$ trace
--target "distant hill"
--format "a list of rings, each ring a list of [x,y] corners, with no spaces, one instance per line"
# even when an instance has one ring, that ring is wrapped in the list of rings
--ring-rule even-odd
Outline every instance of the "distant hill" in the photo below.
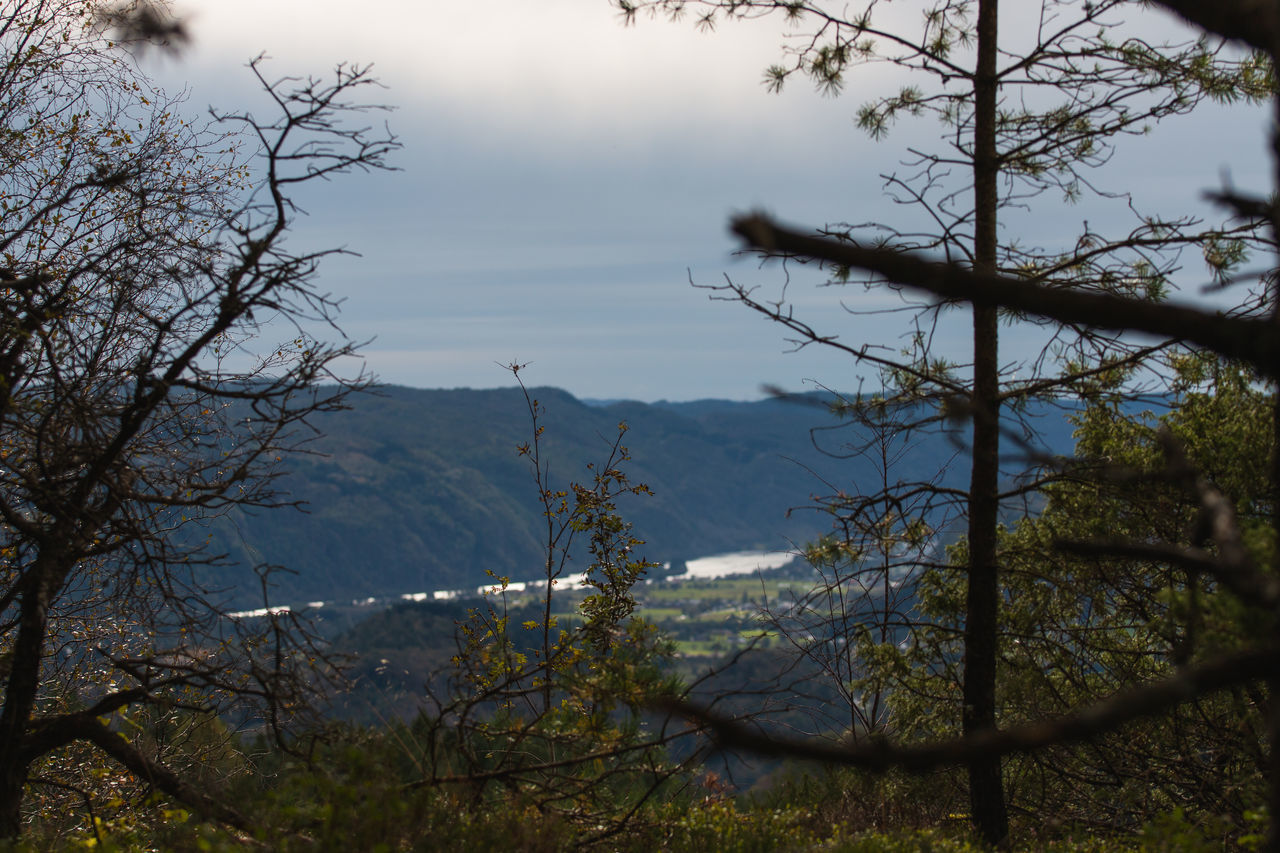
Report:
[[[542,560],[541,517],[529,466],[515,451],[531,434],[528,412],[519,390],[422,390],[385,386],[378,393],[358,396],[351,411],[317,417],[313,424],[323,435],[312,447],[319,455],[293,457],[281,487],[307,505],[308,511],[240,512],[212,524],[212,546],[239,561],[243,568],[227,570],[226,583],[236,604],[251,607],[260,603],[248,566],[259,563],[282,564],[295,572],[275,574],[274,602],[349,599],[474,586],[484,583],[486,568],[517,580],[537,577]],[[648,484],[655,493],[619,505],[652,560],[677,562],[714,553],[753,548],[780,548],[807,541],[830,528],[830,516],[804,509],[812,495],[857,490],[857,482],[878,476],[865,460],[841,458],[861,437],[833,419],[817,396],[800,403],[771,400],[748,403],[715,400],[648,404],[626,401],[588,405],[560,389],[540,388],[531,391],[545,408],[543,447],[555,483],[587,479],[586,463],[603,460],[620,421],[627,421],[631,480]],[[928,477],[956,456],[956,446],[940,436],[916,445],[899,463],[894,478]],[[1059,415],[1048,418],[1049,447],[1069,447],[1068,429]]]

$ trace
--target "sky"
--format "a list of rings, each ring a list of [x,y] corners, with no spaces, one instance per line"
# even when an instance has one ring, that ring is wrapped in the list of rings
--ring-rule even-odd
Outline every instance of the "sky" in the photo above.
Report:
[[[361,256],[332,258],[322,269],[318,286],[343,301],[341,327],[363,346],[364,364],[384,382],[415,387],[495,387],[513,384],[502,364],[529,363],[522,377],[532,384],[559,386],[580,397],[637,399],[760,398],[764,384],[802,391],[818,385],[846,390],[875,382],[874,371],[816,346],[795,353],[783,330],[739,305],[718,301],[690,284],[744,283],[776,295],[786,281],[779,268],[737,256],[726,226],[731,214],[760,208],[796,225],[902,219],[905,211],[884,197],[882,175],[901,172],[908,147],[935,146],[939,128],[930,121],[900,123],[884,141],[873,141],[853,123],[859,104],[902,83],[884,68],[859,68],[839,97],[824,96],[800,79],[773,95],[760,82],[789,34],[780,20],[766,19],[697,32],[690,21],[643,20],[626,28],[607,0],[215,0],[178,5],[195,41],[179,58],[145,55],[143,68],[170,90],[187,88],[189,107],[264,108],[244,62],[265,52],[267,74],[324,74],[337,62],[371,63],[386,88],[375,93],[403,147],[392,159],[397,172],[340,177],[306,193],[292,246],[344,246]],[[1120,150],[1103,175],[1157,211],[1202,210],[1201,191],[1219,186],[1225,170],[1238,186],[1266,185],[1262,110],[1214,107],[1168,123]],[[897,315],[854,316],[849,310],[886,309],[898,305],[888,293],[817,287],[821,280],[801,271],[786,285],[797,314],[846,343],[901,346],[907,330]],[[1048,245],[1109,214],[1053,203],[1007,219],[1019,238]],[[1035,334],[1015,331],[1004,339],[1011,359]],[[942,337],[959,347],[967,331],[958,316]],[[1150,25],[1163,33],[1175,27],[1157,16]],[[902,15],[910,4],[881,7]]]

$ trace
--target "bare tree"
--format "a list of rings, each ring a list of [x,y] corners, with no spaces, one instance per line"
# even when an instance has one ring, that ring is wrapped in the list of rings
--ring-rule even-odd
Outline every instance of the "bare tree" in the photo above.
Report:
[[[816,573],[816,583],[784,606],[765,603],[761,612],[768,624],[813,671],[821,674],[823,693],[812,697],[789,696],[790,705],[806,704],[815,735],[830,735],[848,744],[902,730],[890,700],[895,679],[886,676],[887,667],[869,667],[866,659],[878,649],[893,649],[925,642],[916,606],[918,581],[924,567],[938,563],[938,528],[946,526],[945,516],[964,490],[944,483],[949,469],[962,463],[961,449],[950,446],[943,426],[929,433],[920,428],[918,408],[864,402],[856,405],[835,404],[868,438],[847,451],[852,462],[859,463],[856,495],[839,483],[823,483],[831,492],[818,498],[816,507],[834,518],[831,532],[804,549],[803,556]],[[927,442],[951,451],[927,455],[940,461],[939,468],[918,481],[906,482],[895,477],[907,457],[924,452]],[[825,441],[825,435],[847,433],[848,420],[814,431],[815,443]]]
[[[17,0],[0,14],[0,122],[0,249],[4,280],[0,286],[0,633],[4,701],[0,714],[0,838],[21,833],[23,799],[35,761],[72,743],[86,743],[171,796],[215,818],[241,826],[242,819],[134,744],[110,721],[136,707],[218,712],[241,706],[279,732],[304,708],[326,666],[304,622],[280,611],[251,622],[227,618],[214,554],[204,553],[186,523],[238,506],[269,507],[284,502],[271,487],[284,455],[305,447],[308,415],[341,407],[347,392],[366,383],[334,374],[334,362],[354,352],[350,342],[327,343],[315,335],[335,332],[335,304],[315,286],[317,263],[332,250],[294,254],[282,243],[297,214],[289,195],[297,185],[355,170],[380,169],[397,143],[389,133],[343,122],[369,109],[349,100],[375,83],[366,68],[343,65],[327,78],[267,78],[261,60],[250,65],[276,111],[274,117],[217,113],[205,124],[181,114],[182,105],[154,86],[101,36],[94,4],[64,0]]]

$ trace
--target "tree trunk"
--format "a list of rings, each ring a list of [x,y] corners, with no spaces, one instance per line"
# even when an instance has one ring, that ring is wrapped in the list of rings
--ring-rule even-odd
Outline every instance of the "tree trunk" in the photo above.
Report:
[[[973,308],[973,454],[969,500],[969,557],[964,644],[965,648],[962,727],[966,735],[994,727],[999,597],[996,547],[998,517],[999,427],[998,316],[995,307]],[[997,76],[997,0],[980,0],[978,14],[978,54],[975,78],[974,137],[975,271],[994,274],[997,264],[998,162],[996,148]],[[975,760],[968,765],[971,819],[985,841],[996,846],[1006,839],[1008,827],[999,756]]]
[[[8,675],[0,719],[0,839],[15,839],[21,833],[21,808],[30,761],[24,741],[34,708],[38,689],[47,631],[47,584],[43,582],[43,561],[38,560],[29,570],[33,572],[35,581],[20,599],[20,618],[18,634],[12,653],[11,669]]]
[[[1268,755],[1266,765],[1268,780],[1268,830],[1264,850],[1280,851],[1280,677],[1273,677],[1266,681],[1266,712],[1268,723]],[[1280,537],[1280,383],[1272,382],[1272,456],[1270,460],[1270,469],[1272,501],[1272,541]],[[1280,188],[1280,126],[1274,122],[1280,119],[1280,96],[1276,96],[1272,102],[1273,120],[1271,135],[1273,182],[1275,187]],[[1270,285],[1272,327],[1280,332],[1280,283],[1273,279]],[[1273,235],[1280,235],[1280,209],[1271,205],[1271,227]],[[1272,561],[1272,572],[1280,571],[1280,547]],[[1272,48],[1273,61],[1280,56],[1280,38]],[[1272,14],[1272,24],[1280,24],[1280,10]],[[1280,641],[1280,632],[1276,632],[1275,640]]]
[[[8,761],[0,769],[0,839],[8,841],[18,838],[21,833],[21,808],[24,795],[27,772],[27,766],[18,766],[17,762]]]
[[[1268,751],[1266,770],[1268,777],[1268,830],[1263,850],[1280,851],[1280,677],[1273,677],[1266,681],[1268,732]],[[1280,537],[1280,382],[1272,382],[1272,430],[1273,442],[1270,469],[1272,500],[1272,532],[1273,542]],[[1272,160],[1273,192],[1280,188],[1280,94],[1272,97],[1272,122],[1269,140]],[[1268,45],[1273,67],[1280,62],[1280,5],[1273,4],[1267,12]],[[1273,277],[1269,283],[1272,328],[1280,332],[1280,282]],[[1280,238],[1280,207],[1273,203],[1269,208],[1272,237]],[[1272,572],[1280,571],[1280,548],[1276,548],[1272,561]],[[1273,639],[1280,641],[1280,630]]]

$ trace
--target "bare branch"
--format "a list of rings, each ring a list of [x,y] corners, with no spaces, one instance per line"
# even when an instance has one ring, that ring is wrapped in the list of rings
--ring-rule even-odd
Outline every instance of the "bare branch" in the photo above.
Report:
[[[1270,321],[1245,317],[1229,317],[1190,307],[1045,286],[1002,275],[976,273],[956,265],[929,261],[908,253],[816,237],[780,226],[761,214],[736,218],[730,228],[752,248],[769,253],[785,253],[818,259],[875,273],[893,282],[927,291],[944,299],[966,301],[975,305],[1003,307],[1066,323],[1125,332],[1139,332],[1189,343],[1228,357],[1253,363],[1263,375],[1280,380],[1280,340],[1272,333]]]
[[[1089,707],[1064,715],[1006,729],[983,732],[967,737],[918,746],[897,745],[887,740],[872,740],[850,747],[831,746],[830,742],[778,737],[675,696],[654,705],[664,711],[680,714],[708,730],[722,747],[740,749],[759,755],[820,761],[882,772],[894,768],[923,773],[940,767],[965,764],[977,756],[1004,755],[1089,739],[1218,690],[1272,676],[1280,662],[1280,648],[1263,646],[1208,660],[1185,669],[1165,680],[1135,687]]]
[[[190,785],[170,769],[150,759],[121,736],[96,720],[86,722],[81,736],[97,746],[140,779],[150,783],[178,801],[214,819],[243,831],[249,831],[251,826],[247,819],[237,811]]]

